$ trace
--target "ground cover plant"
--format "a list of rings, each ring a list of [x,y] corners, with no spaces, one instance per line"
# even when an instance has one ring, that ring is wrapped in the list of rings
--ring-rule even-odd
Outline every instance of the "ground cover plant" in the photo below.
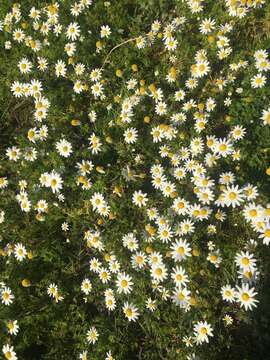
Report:
[[[56,2],[27,0],[16,2],[5,0],[0,2],[0,40],[1,52],[0,75],[1,134],[0,151],[0,331],[1,355],[2,359],[94,359],[188,359],[268,359],[270,317],[269,310],[270,211],[269,192],[270,166],[270,95],[269,82],[270,60],[270,2],[262,0],[212,0],[138,1],[64,0]]]

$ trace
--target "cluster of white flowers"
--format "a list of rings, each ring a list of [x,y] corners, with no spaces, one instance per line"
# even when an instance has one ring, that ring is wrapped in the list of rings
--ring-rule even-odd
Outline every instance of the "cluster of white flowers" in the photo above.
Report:
[[[235,252],[236,272],[231,275],[232,283],[226,283],[223,277],[217,285],[220,301],[247,311],[258,305],[256,286],[259,274],[255,253],[256,245],[270,245],[270,205],[261,198],[257,187],[238,177],[241,141],[248,136],[248,129],[230,115],[230,109],[245,90],[238,85],[247,68],[251,70],[248,75],[249,92],[266,87],[270,65],[268,50],[264,49],[254,51],[252,58],[233,60],[234,50],[230,36],[234,29],[233,22],[222,23],[204,13],[206,0],[185,0],[184,4],[194,17],[199,16],[198,32],[207,45],[194,52],[183,77],[179,63],[181,44],[180,35],[189,22],[186,17],[175,17],[170,23],[162,24],[158,19],[152,22],[150,32],[136,37],[124,46],[133,46],[138,53],[156,45],[166,54],[169,63],[165,74],[155,69],[143,78],[135,63],[126,75],[120,68],[116,70],[116,79],[124,80],[121,90],[114,91],[114,81],[107,77],[105,69],[106,61],[92,67],[81,61],[78,48],[87,35],[79,16],[91,6],[92,0],[81,0],[73,3],[70,9],[72,20],[62,25],[58,2],[39,9],[33,7],[28,11],[29,31],[20,26],[22,18],[21,6],[16,4],[0,23],[0,29],[8,27],[5,49],[9,51],[19,45],[33,51],[34,57],[23,55],[17,63],[19,81],[13,79],[9,90],[18,101],[29,100],[34,106],[29,128],[20,141],[5,149],[6,159],[17,169],[30,168],[30,179],[18,181],[15,198],[24,217],[35,213],[37,221],[45,221],[52,208],[57,208],[63,218],[61,228],[66,236],[72,227],[69,217],[74,208],[64,200],[75,187],[81,197],[79,216],[85,211],[91,224],[86,227],[82,220],[82,251],[89,262],[89,269],[83,271],[79,287],[86,303],[93,295],[95,281],[102,289],[102,301],[109,312],[120,308],[123,318],[134,322],[147,311],[156,312],[160,302],[167,302],[197,319],[196,304],[205,294],[192,272],[194,265],[202,277],[207,269],[218,277],[218,268],[222,273],[226,255],[218,234],[227,232],[224,222],[236,214],[235,228],[243,221],[256,240],[234,242],[240,247]],[[59,84],[71,82],[67,90],[71,95],[71,113],[79,116],[66,123],[66,115],[53,114],[57,100],[45,97],[48,78]],[[190,335],[182,339],[187,347],[198,346],[214,337],[214,326],[202,319],[189,328]],[[229,16],[238,19],[266,3],[262,0],[240,1],[225,0]],[[32,258],[30,243],[20,239],[12,244],[8,243],[3,251],[8,261],[12,253],[19,264]],[[99,29],[95,52],[98,59],[109,50],[108,41],[116,30],[104,23]],[[65,37],[64,44],[60,42],[62,56],[53,60],[36,55],[45,54],[49,46],[49,34],[54,40],[57,47],[61,33]],[[66,299],[58,289],[62,285],[54,279],[47,287],[47,294],[57,303]],[[3,284],[0,288],[1,302],[7,306],[13,304],[14,296],[10,288]],[[93,345],[99,340],[99,330],[92,325],[86,333],[87,342]],[[270,107],[261,110],[259,126],[270,126]],[[112,150],[120,156],[121,165],[103,159],[103,154]],[[7,344],[1,349],[6,359],[18,359],[13,347]],[[5,174],[0,180],[0,189],[3,193],[11,188],[9,176]],[[7,324],[9,334],[16,335],[19,328],[15,319]],[[8,215],[1,205],[0,224],[4,224]],[[90,104],[86,111],[79,105],[85,95]],[[229,326],[234,320],[227,313],[222,320]],[[122,226],[124,215],[129,225],[129,230]],[[80,353],[80,359],[87,359],[87,350]],[[138,279],[145,281],[144,294]],[[207,246],[202,245],[202,236],[207,237]],[[30,286],[29,280],[24,279],[23,287]],[[113,359],[110,350],[105,359]],[[202,267],[197,265],[197,257],[201,260]],[[224,118],[219,121],[220,112]],[[35,38],[37,33],[42,41]]]

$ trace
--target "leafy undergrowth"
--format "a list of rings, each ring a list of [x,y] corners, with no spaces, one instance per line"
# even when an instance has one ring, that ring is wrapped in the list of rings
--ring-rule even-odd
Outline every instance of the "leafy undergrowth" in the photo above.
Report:
[[[0,232],[0,296],[0,339],[3,359],[92,359],[180,359],[223,359],[240,360],[267,359],[269,346],[270,222],[269,186],[270,172],[269,37],[270,3],[261,0],[233,1],[196,0],[175,1],[149,0],[93,1],[87,0],[54,2],[25,0],[19,4],[3,0],[0,9],[0,40],[1,52],[0,75]]]

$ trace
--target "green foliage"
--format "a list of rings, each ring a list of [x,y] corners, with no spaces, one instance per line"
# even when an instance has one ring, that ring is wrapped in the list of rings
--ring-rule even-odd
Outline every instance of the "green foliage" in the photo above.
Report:
[[[59,1],[59,18],[63,28],[58,37],[50,30],[46,36],[33,28],[33,21],[27,17],[32,6],[41,9],[51,5],[46,1],[25,0],[19,4],[22,15],[15,27],[6,26],[0,34],[0,45],[3,50],[7,41],[12,41],[12,48],[1,52],[0,75],[0,177],[8,178],[8,187],[0,190],[0,211],[5,210],[5,221],[0,224],[1,237],[0,280],[13,290],[15,301],[9,306],[0,303],[0,343],[13,345],[19,359],[32,360],[76,359],[83,350],[88,350],[89,360],[104,360],[109,349],[115,359],[181,360],[195,352],[198,359],[266,360],[269,343],[269,265],[270,256],[269,247],[263,244],[256,231],[245,221],[242,209],[228,209],[224,223],[215,218],[217,207],[212,203],[213,212],[207,222],[197,222],[195,232],[187,235],[193,253],[185,262],[185,269],[189,276],[189,288],[194,302],[187,313],[171,301],[165,301],[152,283],[149,271],[139,272],[131,266],[131,252],[123,246],[122,238],[126,233],[135,232],[145,256],[155,250],[161,253],[171,270],[175,265],[168,244],[151,239],[146,225],[158,226],[132,200],[133,193],[139,189],[148,194],[147,210],[154,207],[176,228],[180,221],[171,211],[172,197],[166,197],[152,186],[150,170],[155,163],[165,168],[170,179],[174,180],[170,156],[160,157],[160,147],[152,141],[150,131],[154,126],[170,126],[170,115],[183,110],[183,105],[174,101],[175,90],[183,88],[190,75],[196,52],[205,48],[211,68],[210,75],[188,94],[187,101],[193,99],[198,106],[212,96],[217,104],[202,135],[196,131],[192,114],[187,112],[187,121],[177,125],[177,136],[167,142],[172,154],[178,154],[182,147],[189,147],[192,139],[214,135],[224,139],[235,125],[245,127],[246,134],[236,146],[242,156],[234,162],[231,156],[222,158],[216,166],[207,168],[207,175],[216,182],[215,197],[219,195],[219,177],[222,172],[233,171],[240,187],[253,183],[259,191],[258,204],[269,209],[269,177],[265,171],[269,167],[270,127],[261,123],[262,110],[269,108],[269,71],[267,75],[267,85],[259,89],[252,88],[249,80],[259,72],[255,68],[254,51],[270,48],[269,32],[270,4],[252,9],[242,18],[230,16],[224,1],[205,0],[203,13],[193,14],[185,1],[146,0],[96,1],[76,18],[71,17],[70,11],[73,1]],[[250,239],[259,240],[254,252],[259,274],[256,284],[258,307],[251,312],[222,300],[219,289],[226,284],[239,284],[235,255],[244,249]],[[97,274],[89,271],[89,260],[95,256],[107,267],[107,255],[115,255],[121,264],[121,269],[132,277],[136,290],[127,295],[115,293],[118,306],[111,313],[105,306],[104,291],[110,287],[116,290],[115,281],[103,285]],[[10,89],[14,81],[29,82],[36,78],[42,82],[44,95],[50,104],[45,122],[49,130],[46,141],[31,143],[27,135],[30,128],[42,126],[33,116],[35,101],[33,97],[15,98]],[[142,96],[134,111],[131,126],[139,131],[138,142],[127,145],[122,134],[130,125],[120,120],[122,100],[132,97],[126,82],[133,78],[137,80],[137,89],[148,93],[151,84],[162,90],[168,107],[166,116],[158,116],[152,96]],[[177,46],[174,63],[161,38],[157,36],[142,49],[137,48],[135,39],[148,34],[155,19],[161,22],[161,34],[169,23],[182,16],[186,18],[186,25],[176,31]],[[204,18],[215,19],[217,26],[230,22],[233,30],[228,34],[233,53],[223,60],[217,58],[217,37],[222,33],[215,29],[212,40],[198,30]],[[214,335],[207,343],[189,348],[183,343],[183,336],[193,336],[194,323],[204,320],[213,325]],[[49,188],[40,185],[40,175],[54,169],[63,177],[63,202]],[[82,38],[76,42],[76,53],[69,57],[63,50],[67,42],[66,27],[73,21],[79,22]],[[6,150],[14,145],[23,150],[33,146],[39,154],[36,161],[7,161]],[[25,28],[25,33],[42,42],[40,53],[28,47],[11,39],[15,28]],[[106,94],[104,99],[92,96],[89,75],[94,68],[102,68],[102,81]],[[176,194],[193,204],[197,201],[192,180],[186,178],[176,182]],[[111,217],[102,216],[93,209],[90,199],[95,192],[101,192],[109,203]],[[92,160],[94,168],[89,178],[91,186],[83,190],[79,176],[77,164],[83,160]],[[215,80],[231,75],[230,66],[243,60],[249,63],[221,92]],[[26,180],[31,207],[29,212],[22,211],[15,196],[21,192],[20,180]],[[136,304],[141,314],[136,322],[128,322],[122,311],[124,300]],[[101,232],[104,247],[100,250],[88,244],[84,236],[89,229]],[[216,267],[207,260],[209,240],[221,251],[222,266]],[[72,143],[72,157],[60,156],[55,145],[63,137]],[[89,150],[89,136],[94,133],[102,140],[102,152],[96,155]],[[13,246],[19,243],[25,244],[29,256],[21,262],[14,257]],[[35,65],[33,72],[21,75],[17,64],[24,56]],[[56,283],[64,301],[55,302],[47,293],[48,285]],[[61,58],[68,67],[67,76],[58,78],[55,74],[55,65]],[[86,333],[92,325],[99,333],[98,341],[92,345],[87,344]],[[20,329],[16,336],[7,333],[7,321],[17,319]],[[41,216],[35,207],[40,199],[46,199],[50,209]],[[85,277],[90,279],[93,289],[87,297],[81,290],[81,284]],[[0,21],[12,8],[12,4],[7,0],[0,5]],[[47,59],[49,66],[45,72],[36,70],[39,55]],[[74,82],[79,79],[89,88],[78,95],[73,90]],[[84,75],[75,75],[72,64],[83,63],[87,69]],[[145,303],[153,295],[158,307],[153,313],[146,309]],[[101,25],[108,25],[113,32],[107,39],[100,38]],[[177,70],[176,82],[170,83],[165,78],[173,65]],[[226,327],[223,318],[227,314],[233,317],[233,325]],[[91,123],[88,113],[97,112],[97,120]],[[173,293],[174,285],[169,279],[166,290]],[[230,106],[223,106],[228,95],[233,99]],[[70,229],[64,232],[60,226],[66,221]],[[212,235],[208,226],[214,224],[217,232]],[[195,159],[204,163],[204,152]],[[30,280],[30,286],[22,286],[23,279]],[[99,52],[96,41],[101,41],[103,45]],[[138,71],[132,71],[132,64],[137,64]],[[150,116],[150,124],[143,119]],[[123,71],[118,77],[116,69]],[[78,126],[71,124],[76,119]],[[139,154],[141,161],[134,159]]]

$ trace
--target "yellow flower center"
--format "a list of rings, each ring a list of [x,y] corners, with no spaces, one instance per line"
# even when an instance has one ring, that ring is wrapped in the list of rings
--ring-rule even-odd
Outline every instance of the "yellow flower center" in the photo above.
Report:
[[[125,288],[126,286],[127,288],[128,283],[124,278],[121,282],[121,287]]]
[[[210,259],[212,262],[216,262],[217,260],[217,256],[213,254],[211,256],[210,254]]]
[[[270,237],[270,229],[266,229],[264,233],[265,237]]]
[[[5,293],[2,293],[2,297],[4,301],[10,300],[9,299],[9,294],[7,292],[3,292]]]
[[[179,301],[183,301],[185,298],[185,297],[181,291],[180,293],[178,293],[177,297]]]
[[[55,187],[57,184],[57,183],[56,179],[52,179],[51,182],[51,187]]]
[[[127,317],[131,317],[132,315],[132,309],[128,308],[125,310],[125,313]]]
[[[5,352],[4,354],[7,360],[8,358],[8,360],[12,359],[12,355],[10,351]]]
[[[226,151],[227,147],[226,144],[222,144],[219,146],[219,150],[222,151]]]
[[[250,298],[249,294],[247,293],[243,293],[241,297],[243,301],[248,301]]]
[[[106,272],[102,272],[101,275],[102,279],[106,279],[107,277],[107,273]]]
[[[200,334],[202,335],[206,335],[207,333],[207,329],[204,327],[203,326],[200,330]]]
[[[257,215],[257,211],[254,209],[253,209],[249,211],[249,215],[252,217],[256,217]]]
[[[237,196],[236,196],[235,192],[230,192],[228,195],[229,200],[235,200]]]
[[[243,257],[241,261],[241,263],[245,266],[249,264],[249,259],[247,257]]]
[[[183,254],[184,256],[185,251],[184,247],[181,247],[181,246],[177,248],[177,253],[182,256]]]

